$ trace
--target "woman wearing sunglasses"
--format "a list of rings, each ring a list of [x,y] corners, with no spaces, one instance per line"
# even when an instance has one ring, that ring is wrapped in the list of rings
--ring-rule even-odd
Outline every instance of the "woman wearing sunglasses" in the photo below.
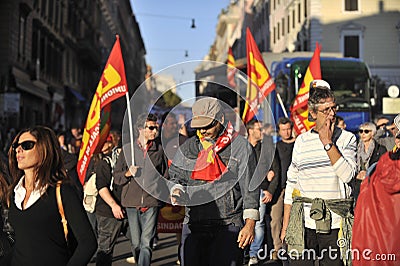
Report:
[[[399,265],[400,249],[400,234],[395,233],[400,226],[400,121],[400,114],[398,114],[394,120],[395,127],[395,148],[382,155],[377,164],[369,168],[366,179],[362,184],[359,196],[359,201],[355,209],[352,231],[352,250],[364,251],[368,249],[368,255],[359,256],[359,259],[353,259],[353,266],[360,266],[373,265],[386,266]],[[381,260],[377,262],[378,258],[383,258],[383,256],[387,256],[385,260]],[[389,253],[391,257],[389,260]]]
[[[13,184],[11,188],[9,219],[15,231],[15,248],[12,258],[11,265],[87,265],[97,247],[96,239],[76,190],[66,173],[61,155],[61,150],[55,134],[51,129],[41,126],[37,126],[32,128],[23,130],[17,134],[9,151],[9,163],[10,173],[13,179]],[[62,181],[61,190],[62,203],[69,230],[69,234],[73,234],[76,241],[76,249],[71,248],[73,241],[66,242],[56,197],[56,185],[58,181]]]
[[[357,201],[357,199],[360,189],[361,182],[365,179],[366,173],[366,169],[374,163],[378,161],[382,154],[383,154],[387,151],[385,147],[379,144],[374,140],[374,136],[377,130],[375,124],[367,122],[360,125],[359,130],[359,139],[357,155],[357,159],[358,173],[356,177],[355,184],[354,196]]]

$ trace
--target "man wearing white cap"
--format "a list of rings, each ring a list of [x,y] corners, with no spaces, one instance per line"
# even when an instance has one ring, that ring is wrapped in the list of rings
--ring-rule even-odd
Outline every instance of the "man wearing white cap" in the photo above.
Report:
[[[172,204],[186,205],[186,211],[182,233],[181,256],[181,264],[190,266],[217,265],[242,265],[243,249],[254,240],[254,231],[255,223],[259,218],[259,191],[258,186],[250,189],[253,174],[256,167],[256,160],[254,151],[246,139],[235,132],[231,123],[226,121],[222,105],[217,98],[205,97],[195,102],[192,108],[193,115],[191,127],[197,129],[197,134],[184,143],[175,157],[169,170],[170,179],[174,184],[171,189],[171,200]]]
[[[291,164],[287,173],[287,182],[284,201],[284,214],[281,239],[286,241],[292,265],[313,265],[317,257],[321,265],[342,265],[340,249],[337,244],[339,230],[342,229],[345,241],[349,242],[349,231],[351,227],[347,218],[351,216],[350,212],[353,204],[352,200],[348,199],[350,192],[349,182],[354,178],[356,170],[356,138],[352,133],[335,127],[335,119],[338,108],[336,104],[334,95],[326,81],[318,80],[312,82],[310,86],[310,94],[308,102],[309,119],[315,121],[316,127],[298,136],[294,145]]]
[[[398,114],[394,119],[393,123],[395,127],[394,128],[393,130],[394,138],[395,145],[392,150],[393,157],[400,157],[400,114]]]
[[[394,125],[395,123],[396,129],[394,130],[395,136],[395,146],[394,151],[400,151],[400,114],[399,114],[395,117],[394,121]]]

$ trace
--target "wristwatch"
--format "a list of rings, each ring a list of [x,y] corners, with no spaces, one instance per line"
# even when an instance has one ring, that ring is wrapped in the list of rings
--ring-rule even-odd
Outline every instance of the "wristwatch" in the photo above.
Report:
[[[329,143],[324,145],[324,150],[327,151],[328,151],[332,148],[333,144],[334,143]]]

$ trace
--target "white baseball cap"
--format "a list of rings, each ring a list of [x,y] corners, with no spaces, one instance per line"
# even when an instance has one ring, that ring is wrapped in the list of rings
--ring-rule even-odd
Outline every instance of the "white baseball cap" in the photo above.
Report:
[[[329,83],[324,80],[316,79],[317,80],[313,80],[310,84],[310,88],[323,87],[328,87],[326,88],[331,89]]]
[[[400,114],[398,114],[394,119],[394,123],[398,130],[400,131]]]

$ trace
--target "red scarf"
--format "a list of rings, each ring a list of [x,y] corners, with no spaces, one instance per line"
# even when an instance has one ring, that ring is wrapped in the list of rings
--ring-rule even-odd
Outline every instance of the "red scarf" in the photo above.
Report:
[[[197,130],[197,134],[203,147],[203,149],[199,152],[197,160],[193,171],[191,177],[192,179],[197,180],[212,181],[220,179],[222,175],[226,172],[227,168],[221,159],[218,153],[227,147],[238,134],[234,130],[232,124],[229,122],[226,129],[220,137],[219,137],[214,145],[210,142],[205,140],[205,139],[201,134],[199,130]]]

